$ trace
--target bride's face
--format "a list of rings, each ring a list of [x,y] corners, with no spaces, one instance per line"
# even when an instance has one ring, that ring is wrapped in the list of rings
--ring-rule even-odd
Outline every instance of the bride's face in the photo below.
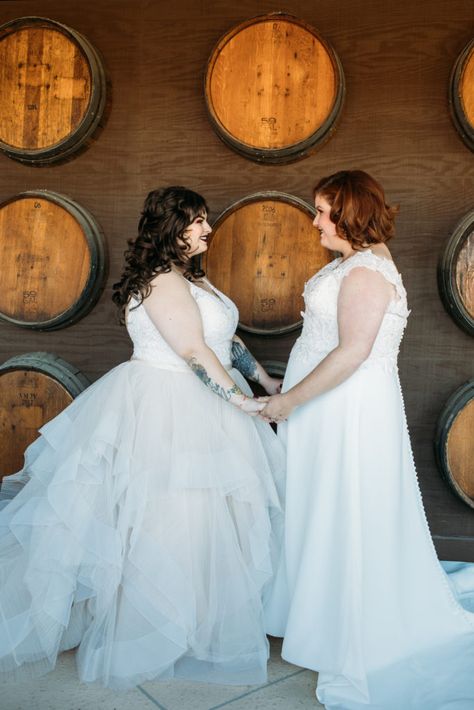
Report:
[[[198,215],[187,228],[184,233],[188,247],[187,250],[187,254],[190,258],[206,251],[208,247],[208,236],[212,231],[212,229],[207,221],[207,214],[203,213],[202,215]]]
[[[315,202],[316,216],[313,221],[313,225],[317,228],[320,233],[321,239],[321,245],[326,248],[333,251],[341,251],[341,242],[346,242],[337,235],[336,226],[330,219],[331,206],[325,198],[318,194],[315,196]]]

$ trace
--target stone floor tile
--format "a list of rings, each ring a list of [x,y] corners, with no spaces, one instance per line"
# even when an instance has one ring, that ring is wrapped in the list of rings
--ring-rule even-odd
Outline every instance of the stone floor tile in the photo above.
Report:
[[[269,637],[270,645],[270,661],[268,667],[268,681],[270,682],[287,675],[299,669],[299,667],[289,663],[281,658],[281,650],[283,639],[279,638]]]
[[[313,710],[324,707],[316,700],[315,691],[317,674],[311,671],[301,669],[294,672],[289,676],[273,682],[266,686],[228,702],[208,708],[208,710]]]
[[[59,658],[56,668],[51,673],[36,679],[24,680],[20,683],[0,683],[0,710],[156,710],[156,705],[137,689],[124,692],[118,692],[95,685],[80,683],[78,677],[74,657],[74,652],[65,652]]]
[[[302,676],[314,674],[287,663],[281,659],[281,639],[270,639],[271,655],[268,670],[268,682],[262,686],[226,686],[174,680],[165,682],[155,681],[148,682],[133,690],[125,692],[117,692],[94,685],[79,683],[73,651],[64,653],[59,657],[55,670],[46,676],[28,681],[0,684],[0,710],[99,710],[169,710],[205,710],[229,706],[230,710],[280,707],[285,710],[317,706],[314,695],[314,677],[312,690],[309,694]],[[276,702],[280,705],[260,705],[261,702]],[[309,695],[313,705],[304,705]],[[280,704],[286,699],[287,705]],[[293,698],[291,688],[296,694]]]
[[[230,686],[198,683],[178,680],[170,681],[151,681],[143,684],[142,688],[145,693],[167,710],[207,710],[211,707],[218,706],[248,694],[252,698],[252,692],[260,686]],[[268,684],[289,675],[301,669],[281,660],[281,651],[282,639],[270,638],[270,645],[271,656],[268,668]],[[251,704],[247,706],[249,710],[253,707]]]

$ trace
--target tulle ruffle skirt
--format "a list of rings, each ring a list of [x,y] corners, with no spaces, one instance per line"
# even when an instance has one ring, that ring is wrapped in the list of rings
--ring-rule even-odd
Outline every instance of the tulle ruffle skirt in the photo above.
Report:
[[[119,366],[86,390],[70,406],[41,430],[41,435],[27,450],[23,471],[5,480],[5,490],[20,489],[0,510],[0,671],[6,674],[46,672],[54,667],[59,651],[77,646],[77,661],[80,679],[126,689],[148,679],[178,677],[224,683],[256,683],[265,681],[268,645],[265,633],[265,600],[278,556],[282,522],[279,493],[283,475],[282,447],[269,425],[248,416],[207,389],[193,373],[167,371],[145,362],[130,361]],[[249,389],[239,372],[232,370],[231,375],[242,388]]]

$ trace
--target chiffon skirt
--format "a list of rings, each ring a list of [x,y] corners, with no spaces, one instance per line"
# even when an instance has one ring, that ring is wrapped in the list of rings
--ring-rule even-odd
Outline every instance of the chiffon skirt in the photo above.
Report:
[[[163,370],[149,363],[131,360],[115,368],[78,397],[66,410],[42,428],[40,437],[27,449],[23,471],[5,479],[4,496],[17,495],[3,503],[0,513],[0,671],[6,675],[43,673],[53,668],[59,651],[77,646],[77,664],[81,681],[96,681],[113,688],[128,688],[148,679],[177,677],[223,683],[259,683],[265,681],[268,645],[265,633],[265,602],[279,553],[282,524],[279,489],[283,479],[282,446],[268,424],[245,414],[210,391],[193,373]],[[238,371],[229,372],[245,391],[249,387]]]
[[[273,632],[284,635],[283,657],[293,663],[319,671],[317,698],[330,710],[351,710],[373,708],[380,710],[474,710],[474,565],[438,562],[426,520],[416,476],[397,373],[368,362],[343,384],[300,407],[278,431],[287,448],[287,479],[286,570],[289,592],[278,599],[280,615],[274,613]],[[283,389],[301,380],[311,368],[290,359]]]

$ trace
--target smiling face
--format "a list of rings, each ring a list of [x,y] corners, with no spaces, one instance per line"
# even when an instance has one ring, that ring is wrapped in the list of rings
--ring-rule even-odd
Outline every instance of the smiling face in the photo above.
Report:
[[[187,246],[186,253],[188,257],[193,257],[208,250],[208,235],[213,231],[207,220],[207,213],[203,212],[202,214],[197,216],[187,228],[184,233]]]
[[[344,252],[348,246],[347,241],[338,236],[335,223],[330,219],[331,206],[324,197],[317,193],[315,199],[316,216],[313,221],[313,225],[317,228],[321,236],[321,245],[326,248],[332,251]]]
[[[317,194],[315,198],[315,203],[316,215],[313,221],[313,225],[317,228],[321,236],[321,244],[327,248],[332,248],[329,242],[335,237],[337,237],[336,228],[335,224],[330,219],[331,206],[323,196]]]

